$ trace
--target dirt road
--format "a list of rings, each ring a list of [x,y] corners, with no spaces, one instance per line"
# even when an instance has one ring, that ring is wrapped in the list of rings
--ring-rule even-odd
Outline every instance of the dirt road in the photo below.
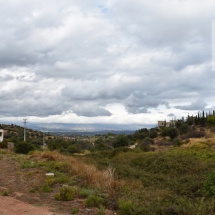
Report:
[[[29,204],[15,199],[10,197],[2,196],[0,196],[0,214],[3,215],[57,215],[57,213],[50,212],[48,209],[49,208],[34,206]]]

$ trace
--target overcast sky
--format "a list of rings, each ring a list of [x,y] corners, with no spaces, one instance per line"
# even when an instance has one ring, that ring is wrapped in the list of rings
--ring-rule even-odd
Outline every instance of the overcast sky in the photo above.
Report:
[[[212,69],[212,22],[215,17],[215,0],[209,0],[104,0],[10,0],[4,1],[0,0],[0,97],[1,101],[0,112],[1,120],[13,123],[21,122],[23,118],[27,118],[29,122],[47,122],[121,124],[156,124],[157,120],[167,120],[193,114],[201,110],[215,108],[215,73]]]

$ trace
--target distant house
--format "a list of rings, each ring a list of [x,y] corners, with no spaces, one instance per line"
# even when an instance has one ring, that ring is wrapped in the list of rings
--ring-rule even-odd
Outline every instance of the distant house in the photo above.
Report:
[[[158,128],[167,127],[172,127],[170,126],[175,127],[176,120],[170,120],[169,122],[163,121],[158,121]]]
[[[158,128],[162,127],[166,127],[166,121],[158,121]]]
[[[0,142],[2,142],[4,137],[4,130],[2,129],[0,129]]]

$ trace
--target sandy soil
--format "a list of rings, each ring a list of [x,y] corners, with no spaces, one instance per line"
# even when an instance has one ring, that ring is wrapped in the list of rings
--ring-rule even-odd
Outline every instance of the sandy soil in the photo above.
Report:
[[[47,209],[44,207],[39,207],[33,206],[24,202],[20,201],[10,197],[5,197],[1,196],[0,199],[0,214],[5,215],[17,215],[21,214],[26,215],[52,215],[56,214],[57,215],[57,213],[50,212],[48,208]]]

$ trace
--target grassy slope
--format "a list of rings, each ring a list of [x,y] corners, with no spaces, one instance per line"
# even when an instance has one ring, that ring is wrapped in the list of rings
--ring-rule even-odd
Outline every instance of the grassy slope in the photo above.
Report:
[[[116,199],[123,199],[123,202],[128,205],[121,205],[121,207],[130,207],[130,212],[126,214],[157,214],[168,215],[166,214],[194,215],[215,214],[215,202],[213,198],[208,196],[204,189],[204,183],[208,175],[215,170],[215,157],[214,140],[213,138],[207,139],[202,138],[200,139],[195,139],[189,143],[181,146],[172,148],[168,151],[152,152],[120,152],[118,149],[118,153],[99,152],[88,156],[91,161],[101,168],[110,165],[115,169],[116,177],[121,180],[125,181],[123,187],[117,195]],[[133,205],[128,206],[130,201]]]
[[[93,153],[82,157],[64,156],[56,152],[36,152],[30,156],[30,160],[22,164],[28,168],[32,168],[30,167],[32,159],[37,165],[55,173],[57,177],[53,180],[48,180],[40,187],[35,187],[36,191],[42,189],[44,185],[48,184],[51,188],[57,185],[68,184],[77,188],[77,194],[79,196],[84,187],[86,193],[93,190],[93,194],[104,199],[104,206],[118,211],[118,214],[124,214],[171,215],[209,215],[215,214],[215,201],[213,196],[208,196],[204,189],[204,183],[208,175],[215,170],[215,150],[214,146],[215,140],[212,136],[211,138],[190,139],[190,142],[179,147],[173,147],[168,150],[157,152],[143,152],[140,150],[117,149],[112,151]]]

